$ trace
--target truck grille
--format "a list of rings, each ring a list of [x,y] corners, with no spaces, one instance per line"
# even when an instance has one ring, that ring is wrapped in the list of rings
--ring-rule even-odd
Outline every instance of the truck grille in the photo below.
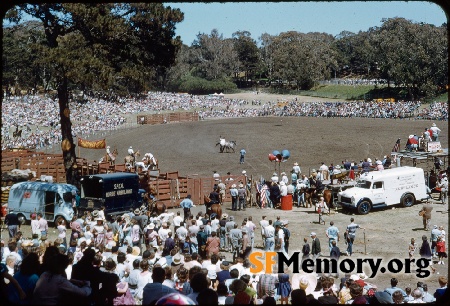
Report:
[[[351,198],[347,197],[341,196],[341,202],[351,204]]]

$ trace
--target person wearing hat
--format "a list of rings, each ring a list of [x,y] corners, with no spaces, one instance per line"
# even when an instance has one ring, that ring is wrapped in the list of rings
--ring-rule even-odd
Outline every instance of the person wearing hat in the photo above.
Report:
[[[5,217],[5,221],[4,221],[8,228],[9,237],[10,239],[15,237],[16,233],[21,230],[20,229],[21,225],[17,215],[12,208],[8,210],[10,211],[9,212]]]
[[[205,232],[205,227],[204,225],[200,225],[199,230],[197,233],[196,237],[197,237],[198,252],[199,254],[202,258],[206,258],[206,246],[208,237],[206,233]]]
[[[190,210],[193,206],[194,207],[193,201],[191,200],[191,196],[189,193],[184,200],[180,203],[180,207],[183,208],[184,214],[184,219],[185,223],[188,219],[189,221],[189,217],[191,214]]]
[[[215,204],[219,204],[220,202],[220,196],[218,192],[218,185],[215,184],[211,193],[210,191],[209,197],[210,201],[206,204],[206,212],[208,212],[211,206],[211,205]]]
[[[241,208],[244,210],[246,209],[246,190],[243,184],[241,182],[239,185],[238,194],[238,198],[239,202],[238,203],[238,209],[240,212]]]
[[[274,172],[271,178],[271,181],[274,183],[278,183],[279,179],[278,174],[275,172]]]
[[[128,154],[133,157],[134,157],[135,152],[134,151],[131,145],[128,150]]]
[[[292,167],[293,174],[294,172],[297,176],[298,178],[301,173],[301,169],[298,163],[296,162],[295,161],[293,168]]]
[[[341,168],[341,166],[340,165],[336,165],[333,169],[330,174],[330,184],[333,184],[333,179],[334,181],[335,176],[342,173]]]
[[[432,123],[432,125],[430,129],[432,132],[432,133],[431,137],[433,141],[439,141],[438,138],[439,140],[439,135],[441,131],[436,125],[435,123]]]
[[[220,247],[220,251],[225,250],[227,247],[227,236],[226,225],[228,217],[228,214],[224,213],[223,213],[221,218],[219,221],[219,229]]]
[[[218,186],[218,190],[219,194],[220,204],[223,205],[223,202],[225,198],[226,192],[226,186],[223,182],[222,180],[219,180]]]
[[[238,192],[238,190],[236,184],[232,184],[230,190],[230,195],[232,199],[232,209],[233,211],[237,211]]]

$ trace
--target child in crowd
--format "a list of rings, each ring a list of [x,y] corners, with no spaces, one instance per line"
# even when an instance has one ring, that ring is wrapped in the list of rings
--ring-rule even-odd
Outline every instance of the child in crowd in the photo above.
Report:
[[[444,263],[443,258],[447,258],[446,250],[445,241],[442,240],[442,236],[439,236],[437,241],[436,248],[438,255],[439,259],[438,264],[444,265]]]
[[[409,259],[412,259],[414,256],[414,254],[417,248],[417,246],[415,242],[415,239],[413,238],[411,238],[411,243],[410,243],[408,248],[409,250]]]

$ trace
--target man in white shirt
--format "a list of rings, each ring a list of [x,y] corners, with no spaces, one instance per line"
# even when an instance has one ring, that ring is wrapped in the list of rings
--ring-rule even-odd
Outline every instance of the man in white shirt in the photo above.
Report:
[[[277,235],[278,241],[277,243],[281,252],[287,257],[289,257],[288,256],[285,250],[285,236],[284,232],[281,227],[283,225],[278,224],[276,228]]]
[[[173,212],[169,213],[168,214],[167,208],[164,213],[163,213],[158,216],[158,221],[159,219],[161,223],[165,223],[169,222],[170,218],[171,217],[175,214]]]
[[[265,246],[265,227],[269,225],[269,223],[266,219],[266,216],[262,216],[262,221],[261,219],[259,223],[261,227],[261,232],[263,244],[263,249]]]
[[[431,136],[433,141],[440,141],[437,139],[439,139],[438,137],[441,131],[436,125],[437,124],[433,123],[430,129],[432,132],[432,136]]]
[[[328,180],[329,176],[329,169],[327,165],[326,166],[324,162],[322,162],[322,164],[319,168],[320,173],[321,171],[322,179],[324,180]]]
[[[243,258],[239,257],[236,260],[236,264],[230,266],[229,270],[237,269],[239,272],[239,277],[241,277],[242,276],[245,269],[243,265]]]
[[[185,228],[184,223],[185,222],[181,222],[180,225],[176,231],[176,233],[179,243],[179,247],[181,251],[183,248],[184,243],[188,234],[188,230]]]
[[[164,222],[158,232],[159,238],[160,236],[161,244],[164,245],[165,241],[168,237],[169,231],[172,231],[168,228],[168,224]]]
[[[298,164],[299,163],[295,162],[293,168],[294,173],[298,174],[297,175],[298,178],[301,173],[301,169]]]
[[[256,226],[252,221],[252,216],[249,216],[247,221],[246,226],[248,230],[248,235],[250,238],[251,243],[251,247],[253,250],[255,234]]]
[[[173,219],[174,231],[177,232],[177,230],[180,226],[181,222],[183,222],[184,221],[182,217],[181,218],[181,213],[178,211],[176,216]]]
[[[134,149],[133,151],[132,146],[130,146],[128,150],[128,153],[129,155],[134,157]]]
[[[275,247],[275,229],[272,225],[272,220],[269,220],[269,225],[268,225],[264,228],[265,244],[265,251],[274,251]]]
[[[213,215],[211,222],[211,231],[213,232],[217,232],[219,229],[219,224],[220,220],[214,216]]]

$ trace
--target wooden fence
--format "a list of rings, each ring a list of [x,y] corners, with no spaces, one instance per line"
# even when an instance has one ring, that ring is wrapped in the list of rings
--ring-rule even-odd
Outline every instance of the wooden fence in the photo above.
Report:
[[[199,116],[197,112],[179,112],[175,113],[158,114],[142,115],[137,115],[137,124],[152,124],[150,125],[176,122],[180,122],[199,121]]]

